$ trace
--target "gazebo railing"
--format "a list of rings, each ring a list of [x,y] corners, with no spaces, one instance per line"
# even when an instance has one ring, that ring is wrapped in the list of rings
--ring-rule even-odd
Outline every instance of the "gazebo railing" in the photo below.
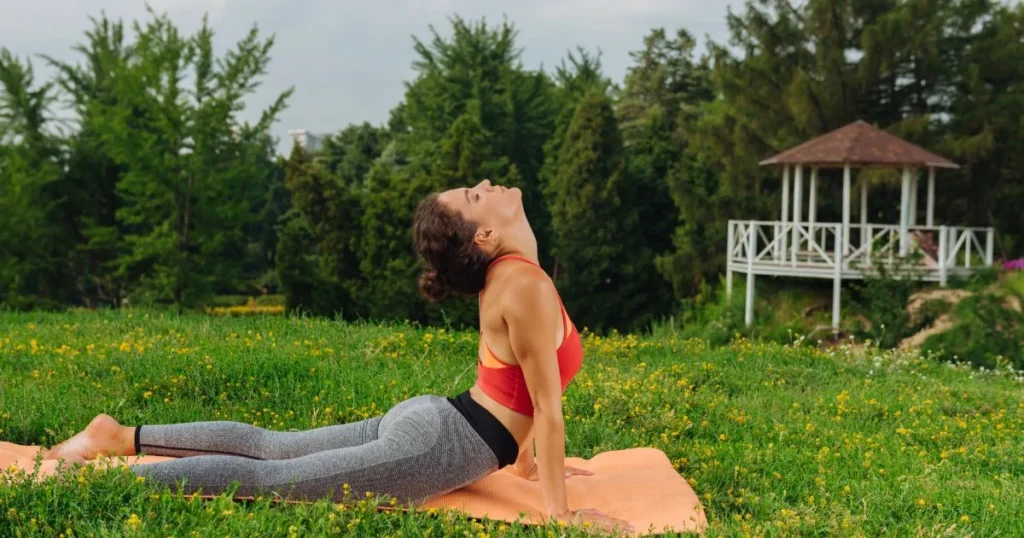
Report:
[[[773,268],[773,274],[787,274],[782,269],[788,266],[797,277],[804,271],[818,271],[837,267],[841,271],[872,271],[877,264],[893,265],[905,262],[909,258],[918,258],[912,268],[915,272],[934,273],[943,284],[950,272],[961,272],[993,264],[994,229],[990,228],[938,226],[910,226],[906,237],[901,239],[899,226],[885,224],[849,225],[848,239],[844,240],[843,225],[836,223],[799,223],[775,221],[733,221],[728,226],[728,260],[731,269],[744,270],[744,265]]]
[[[847,246],[847,252],[844,258],[844,263],[848,268],[852,262],[859,262],[860,266],[868,267],[872,266],[874,260],[880,258],[890,265],[895,263],[899,255],[899,225],[879,225],[869,224],[864,226],[858,225],[851,225],[851,238]],[[857,238],[861,244],[854,249],[853,238]]]

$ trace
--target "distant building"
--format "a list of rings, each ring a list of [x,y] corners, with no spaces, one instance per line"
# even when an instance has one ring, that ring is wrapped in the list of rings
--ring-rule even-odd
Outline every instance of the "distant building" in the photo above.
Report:
[[[321,147],[326,137],[326,135],[311,133],[304,128],[288,130],[293,142],[293,147],[296,143],[307,152],[315,152]]]

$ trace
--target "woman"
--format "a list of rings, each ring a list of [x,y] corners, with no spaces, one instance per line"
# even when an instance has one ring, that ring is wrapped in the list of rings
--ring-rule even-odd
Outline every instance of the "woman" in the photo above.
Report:
[[[477,185],[429,195],[416,209],[414,229],[415,247],[429,268],[419,279],[420,291],[431,301],[440,301],[450,294],[479,295],[480,336],[477,381],[471,389],[453,398],[425,395],[401,402],[381,417],[298,432],[271,431],[236,422],[219,421],[164,425],[123,426],[107,415],[97,416],[84,431],[48,451],[45,458],[81,461],[103,456],[163,455],[181,459],[131,466],[132,471],[161,483],[174,484],[185,478],[185,487],[215,494],[237,480],[241,485],[237,495],[254,495],[264,489],[295,489],[283,496],[312,499],[342,494],[342,483],[358,495],[365,491],[390,495],[404,502],[415,502],[466,486],[510,464],[520,476],[540,481],[546,516],[569,522],[590,522],[603,529],[631,530],[629,525],[592,510],[568,510],[564,481],[573,474],[590,474],[564,466],[565,442],[561,395],[582,364],[582,345],[550,279],[538,266],[537,242],[525,215],[520,190],[494,186],[487,179]],[[529,445],[536,440],[536,461]]]

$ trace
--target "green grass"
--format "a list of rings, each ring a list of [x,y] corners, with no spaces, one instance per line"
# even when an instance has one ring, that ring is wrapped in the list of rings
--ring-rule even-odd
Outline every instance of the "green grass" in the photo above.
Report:
[[[707,535],[824,536],[1010,536],[1020,532],[1019,514],[1024,512],[1024,388],[1012,375],[948,366],[917,355],[843,349],[831,351],[743,341],[712,350],[699,340],[589,336],[585,367],[566,395],[568,454],[587,458],[601,451],[648,445],[663,450],[704,501],[710,525]],[[242,318],[178,317],[138,313],[0,314],[0,439],[26,444],[52,444],[81,429],[97,413],[109,413],[127,425],[220,419],[242,421],[273,429],[310,428],[368,417],[416,393],[455,394],[473,383],[475,335],[398,326],[356,325],[282,317]],[[450,536],[457,535],[561,536],[566,530],[480,523],[449,515],[377,513],[367,501],[342,510],[328,501],[301,506],[192,501],[118,471],[30,486],[23,478],[0,488],[0,536],[56,536],[70,528],[75,536],[137,534],[151,536],[327,535],[336,532],[358,535]]]

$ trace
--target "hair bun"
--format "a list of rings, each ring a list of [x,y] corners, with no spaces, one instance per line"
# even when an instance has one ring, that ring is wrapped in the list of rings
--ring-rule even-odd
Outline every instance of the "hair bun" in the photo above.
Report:
[[[450,291],[448,285],[436,270],[431,270],[421,274],[419,281],[419,288],[421,293],[429,300],[433,302],[439,302],[443,300],[448,296]]]

